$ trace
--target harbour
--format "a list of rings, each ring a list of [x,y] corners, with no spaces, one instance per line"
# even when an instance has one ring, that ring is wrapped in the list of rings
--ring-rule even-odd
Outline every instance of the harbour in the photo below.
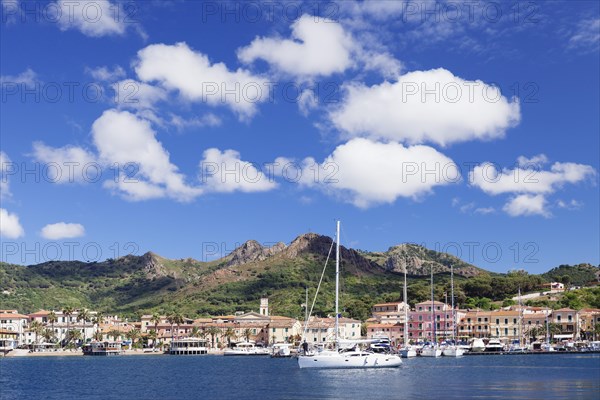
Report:
[[[210,397],[245,399],[341,399],[345,398],[380,399],[426,399],[433,398],[456,399],[492,398],[503,399],[596,399],[600,388],[600,354],[562,353],[556,357],[546,357],[541,354],[533,354],[526,357],[510,357],[414,358],[404,361],[400,368],[376,370],[369,369],[343,370],[299,369],[293,358],[196,356],[192,357],[141,355],[137,357],[84,357],[4,358],[0,360],[2,400],[14,400],[28,398],[42,398],[50,400],[99,399],[106,400],[163,398],[184,400]]]

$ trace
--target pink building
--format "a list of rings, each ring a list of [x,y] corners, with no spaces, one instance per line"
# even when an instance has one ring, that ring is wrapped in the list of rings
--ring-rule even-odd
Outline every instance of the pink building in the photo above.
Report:
[[[408,336],[409,340],[418,341],[431,341],[434,337],[434,331],[438,341],[452,337],[452,312],[451,307],[444,303],[436,301],[435,302],[427,301],[415,304],[415,311],[409,311],[408,332]],[[432,322],[432,303],[434,310],[435,326]]]

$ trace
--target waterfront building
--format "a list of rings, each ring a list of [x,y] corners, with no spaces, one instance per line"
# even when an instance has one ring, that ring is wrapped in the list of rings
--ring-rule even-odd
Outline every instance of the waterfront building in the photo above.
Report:
[[[406,303],[402,302],[390,302],[388,303],[383,303],[375,304],[372,308],[372,314],[373,318],[377,320],[378,323],[383,324],[389,324],[393,325],[398,324],[405,324],[405,310],[410,311],[409,307]]]
[[[308,321],[306,340],[313,343],[322,343],[335,340],[335,318],[330,317],[324,318],[314,317],[310,317]],[[349,318],[340,317],[338,321],[339,325],[339,338],[348,340],[361,338],[361,321]]]
[[[552,312],[552,322],[560,326],[560,334],[554,334],[552,338],[561,340],[564,339],[576,339],[579,331],[578,327],[579,323],[577,311],[569,308],[561,308]]]
[[[16,334],[14,339],[16,340],[16,345],[19,346],[25,343],[25,334],[29,319],[27,315],[19,314],[17,310],[0,310],[0,330],[4,331],[13,332]]]
[[[408,336],[409,340],[418,341],[434,341],[436,336],[438,340],[452,337],[452,310],[450,306],[444,303],[437,301],[426,301],[415,304],[415,310],[409,312],[408,329]],[[435,321],[432,320],[432,305],[433,307]]]

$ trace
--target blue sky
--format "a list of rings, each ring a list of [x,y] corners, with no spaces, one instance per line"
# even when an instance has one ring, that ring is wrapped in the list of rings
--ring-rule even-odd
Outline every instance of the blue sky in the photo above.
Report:
[[[600,5],[596,2],[558,2],[530,1],[517,3],[429,1],[299,2],[146,2],[86,1],[33,2],[2,0],[1,49],[1,205],[2,261],[24,264],[60,259],[98,260],[151,250],[168,258],[215,259],[251,238],[267,245],[311,231],[332,236],[335,218],[343,221],[342,242],[348,246],[380,252],[402,242],[413,242],[460,256],[464,260],[500,273],[517,268],[538,274],[562,263],[600,263],[599,168],[599,87]]]

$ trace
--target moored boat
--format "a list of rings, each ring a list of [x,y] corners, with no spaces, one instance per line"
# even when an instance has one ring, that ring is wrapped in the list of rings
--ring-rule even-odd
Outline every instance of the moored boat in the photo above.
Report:
[[[233,348],[229,348],[224,350],[223,355],[228,356],[252,356],[269,355],[270,353],[268,349],[264,347],[256,345],[254,341],[248,341],[246,342],[242,342],[236,343]]]
[[[90,343],[83,346],[82,350],[84,355],[97,356],[107,356],[120,355],[122,352],[122,347],[120,342],[108,341],[98,342],[100,341],[94,341]]]

